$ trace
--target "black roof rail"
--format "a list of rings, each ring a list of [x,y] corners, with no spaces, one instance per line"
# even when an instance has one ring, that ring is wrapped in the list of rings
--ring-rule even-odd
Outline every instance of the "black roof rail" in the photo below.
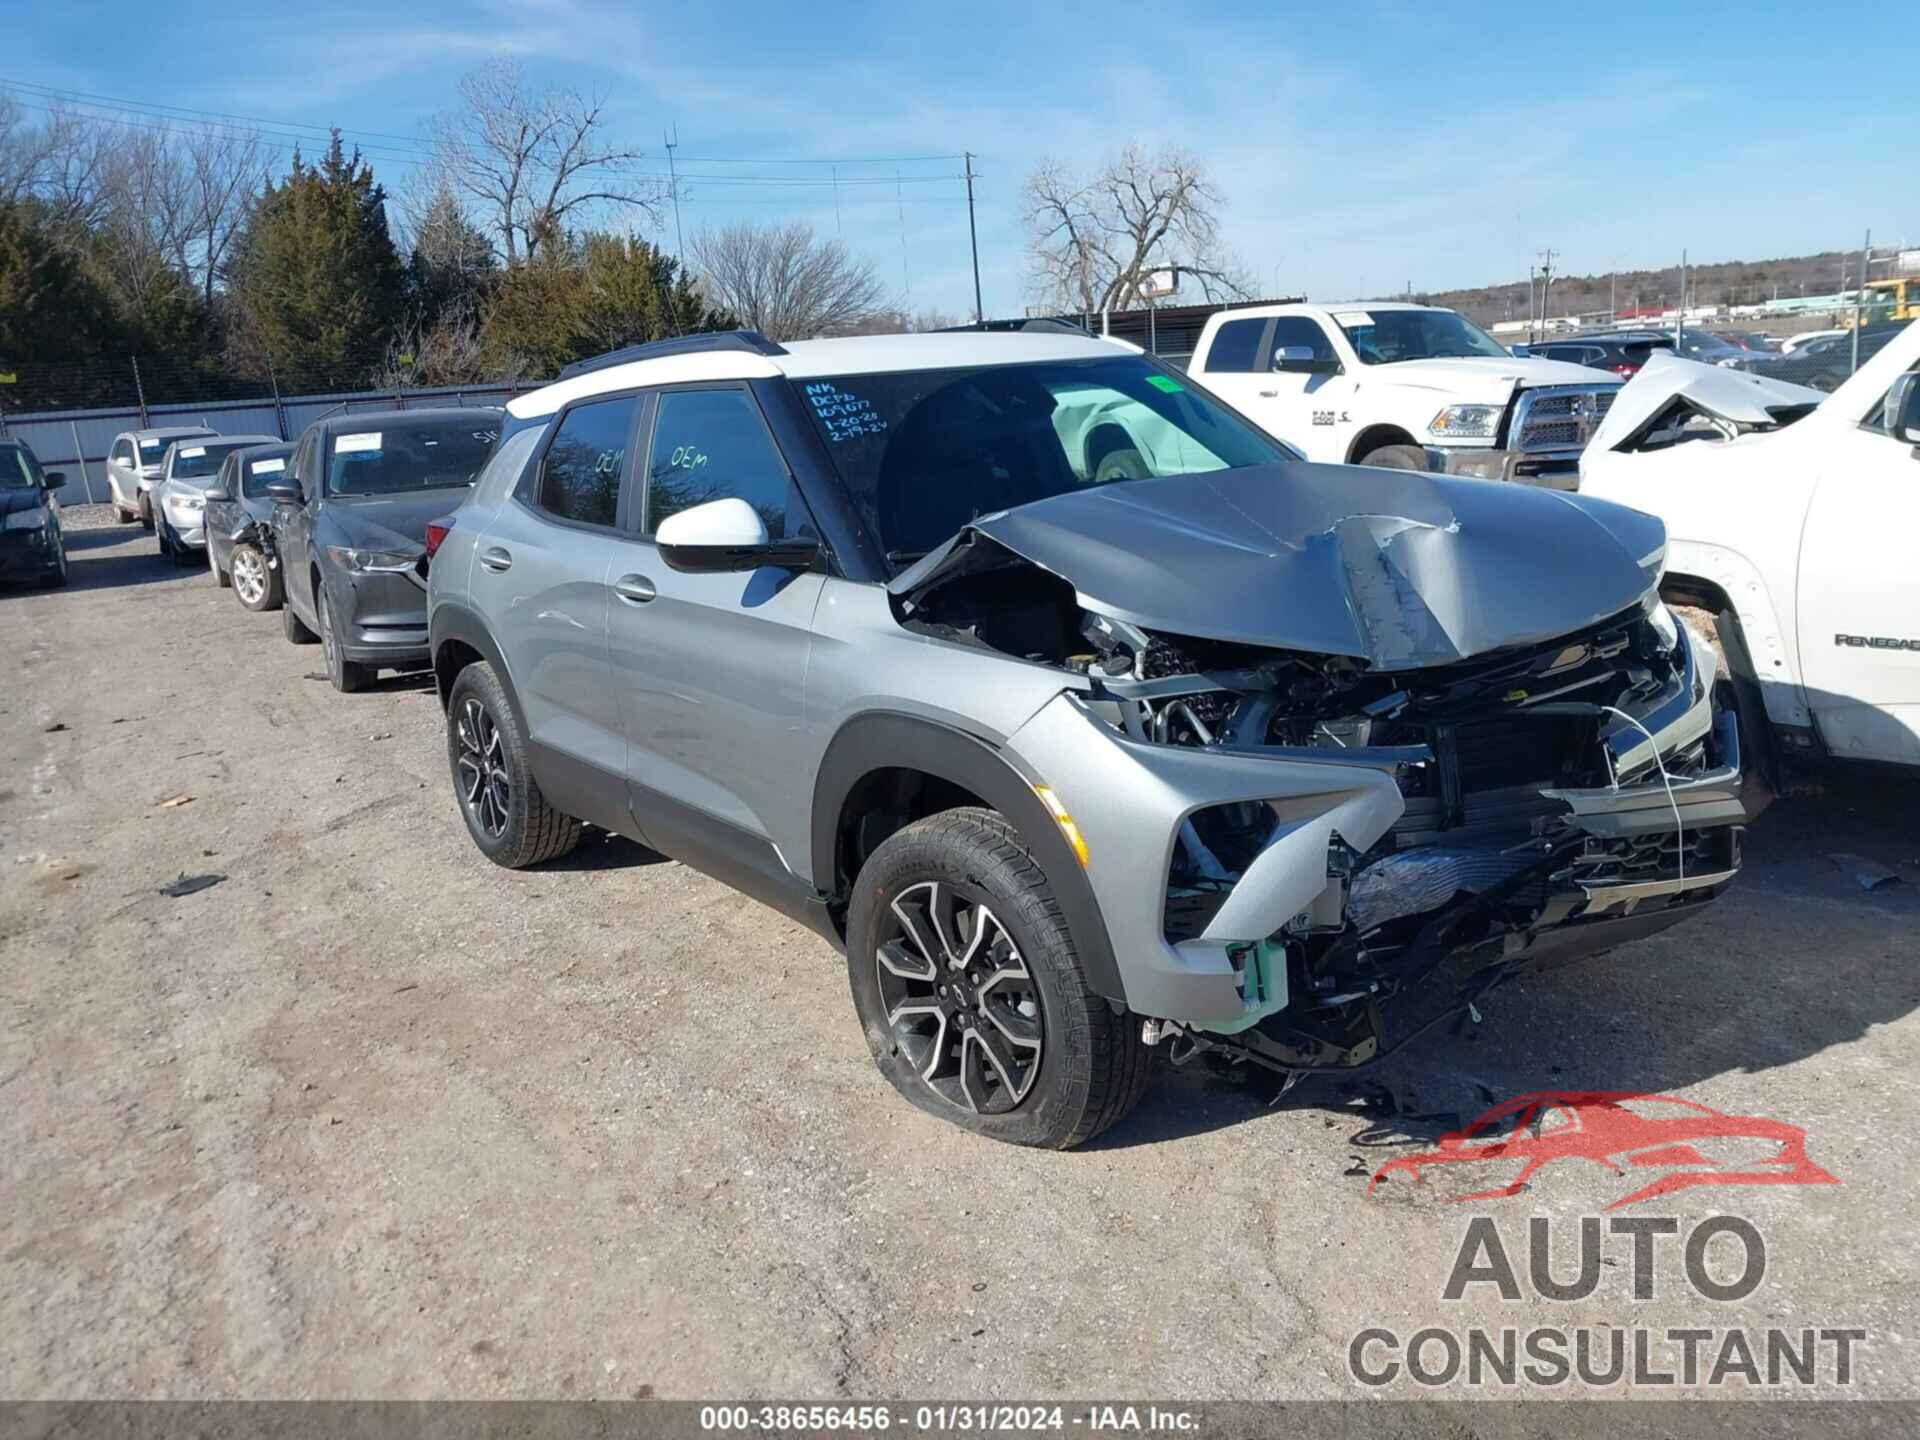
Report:
[[[789,351],[754,330],[739,330],[699,333],[666,340],[636,344],[572,363],[562,368],[557,378],[562,380],[631,362],[671,356],[722,351],[742,351],[767,356],[786,355]]]
[[[1042,317],[994,320],[943,327],[937,333],[991,332],[996,333],[1041,333],[1068,334],[1085,337],[1091,333],[1084,326],[1065,319]]]

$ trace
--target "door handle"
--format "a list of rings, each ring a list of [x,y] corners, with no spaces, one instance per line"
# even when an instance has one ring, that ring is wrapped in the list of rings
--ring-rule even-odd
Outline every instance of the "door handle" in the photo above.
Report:
[[[481,564],[489,570],[498,573],[510,569],[512,562],[511,552],[500,546],[492,546],[482,551],[478,557]]]
[[[637,605],[647,603],[654,599],[657,593],[653,582],[645,576],[637,574],[628,574],[620,577],[613,583],[614,592],[628,603]]]

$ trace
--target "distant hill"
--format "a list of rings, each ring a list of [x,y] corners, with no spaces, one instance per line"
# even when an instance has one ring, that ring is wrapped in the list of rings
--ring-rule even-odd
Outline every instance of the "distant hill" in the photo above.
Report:
[[[1694,264],[1688,267],[1687,285],[1691,305],[1749,304],[1776,298],[1834,293],[1845,285],[1857,284],[1860,256],[1854,251],[1752,261],[1741,260]],[[1608,311],[1611,302],[1620,309],[1678,304],[1680,297],[1680,268],[1677,263],[1669,268],[1553,277],[1549,302],[1550,317]],[[1483,327],[1507,320],[1525,321],[1529,312],[1529,284],[1523,279],[1501,285],[1414,294],[1411,299],[1458,310]]]

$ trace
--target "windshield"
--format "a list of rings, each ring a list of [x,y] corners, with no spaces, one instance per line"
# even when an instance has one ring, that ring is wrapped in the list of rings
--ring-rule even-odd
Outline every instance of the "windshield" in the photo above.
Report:
[[[139,439],[139,461],[142,466],[155,466],[161,463],[169,446],[192,437],[173,435]]]
[[[1423,359],[1486,356],[1510,358],[1508,350],[1455,312],[1440,310],[1334,311],[1335,318],[1363,363],[1371,365]]]
[[[15,445],[0,448],[0,490],[21,490],[37,488],[41,483],[36,464],[23,447]]]
[[[209,477],[216,473],[223,458],[234,450],[253,442],[238,442],[225,444],[205,443],[177,443],[170,475],[173,479],[192,479]]]
[[[376,429],[337,433],[332,439],[327,475],[327,494],[337,496],[390,494],[469,486],[487,459],[498,432],[498,421],[467,416],[439,421],[409,421]]]
[[[893,565],[905,564],[943,543],[976,517],[1091,485],[1270,464],[1289,458],[1289,452],[1202,393],[1140,357],[825,377],[795,381],[822,440]]]

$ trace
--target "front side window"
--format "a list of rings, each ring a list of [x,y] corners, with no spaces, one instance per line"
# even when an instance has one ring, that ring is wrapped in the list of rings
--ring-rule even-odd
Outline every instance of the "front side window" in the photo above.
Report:
[[[325,491],[331,497],[386,495],[469,486],[487,461],[498,432],[498,422],[480,423],[470,417],[416,420],[410,417],[401,423],[389,418],[363,430],[342,430],[333,434],[329,448]]]
[[[1455,312],[1436,310],[1336,311],[1334,316],[1363,363],[1372,365],[1424,359],[1487,356],[1510,358],[1504,347]]]
[[[1197,389],[1138,356],[797,379],[792,383],[848,490],[894,565],[905,565],[948,539],[977,517],[1095,484],[1271,464],[1290,458],[1290,452]]]
[[[721,498],[740,498],[752,505],[765,524],[770,539],[786,538],[802,520],[789,471],[750,396],[742,390],[669,391],[660,395],[649,453],[643,534],[652,535],[670,515]]]
[[[1306,316],[1277,316],[1274,326],[1268,366],[1282,358],[1298,358],[1297,352],[1304,349],[1310,352],[1313,360],[1334,360],[1338,358],[1326,333],[1318,323]],[[1287,351],[1295,352],[1289,357],[1285,355]]]
[[[18,491],[38,488],[42,482],[36,461],[23,446],[15,445],[0,448],[0,490]]]
[[[640,399],[630,396],[575,406],[566,412],[543,458],[535,501],[541,509],[560,519],[610,528],[615,525],[628,445]]]

